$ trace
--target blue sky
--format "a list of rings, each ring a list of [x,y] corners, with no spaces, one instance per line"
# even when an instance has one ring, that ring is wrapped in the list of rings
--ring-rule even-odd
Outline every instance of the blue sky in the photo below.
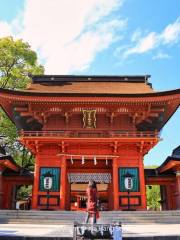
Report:
[[[39,60],[45,67],[47,74],[83,74],[134,75],[151,74],[150,82],[153,84],[153,88],[158,91],[162,91],[180,88],[180,0],[153,0],[149,1],[139,0],[60,0],[0,0],[0,38],[11,34],[15,38],[21,38],[25,41],[29,42],[32,47],[38,54]],[[179,109],[168,122],[161,133],[162,141],[145,156],[145,165],[161,164],[174,148],[179,145],[180,122],[180,111]]]

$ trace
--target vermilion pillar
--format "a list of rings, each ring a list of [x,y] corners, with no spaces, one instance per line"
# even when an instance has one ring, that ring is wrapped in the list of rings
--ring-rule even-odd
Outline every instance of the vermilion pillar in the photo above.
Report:
[[[2,183],[3,179],[2,178],[2,171],[3,173],[1,166],[0,169],[0,210],[2,208],[3,198],[3,189],[2,186],[3,188]]]
[[[60,187],[61,185],[60,192],[60,205],[61,207],[59,208],[63,209],[66,209],[66,201],[67,185],[67,165],[65,156],[62,156],[61,159],[61,183]]]
[[[145,178],[144,169],[143,158],[144,157],[140,158],[139,169],[140,177],[139,175],[140,180],[140,184],[141,200],[141,208],[142,210],[146,210],[147,209],[146,196],[146,191]]]
[[[167,184],[166,186],[167,200],[167,210],[171,210],[175,209],[175,205],[174,207],[175,204],[174,199],[174,192],[173,194],[174,186],[171,184]]]
[[[108,191],[108,208],[109,210],[113,210],[114,209],[113,202],[112,194],[113,190],[113,186],[112,179],[110,183],[109,182]]]
[[[176,209],[180,209],[180,171],[177,171],[176,174]]]
[[[119,159],[115,158],[114,157],[112,166],[113,168],[113,185],[114,201],[114,210],[117,210],[119,207],[119,201],[118,190],[119,192],[118,187],[118,167],[117,160]]]
[[[39,178],[39,159],[37,154],[36,156],[35,166],[34,175],[34,180],[32,194],[32,209],[37,209],[38,203],[38,194]]]

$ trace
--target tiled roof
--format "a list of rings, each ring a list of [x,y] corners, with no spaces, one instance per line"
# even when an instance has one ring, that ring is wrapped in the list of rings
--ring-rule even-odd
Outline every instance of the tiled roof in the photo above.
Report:
[[[174,149],[172,153],[172,158],[174,156],[178,158],[180,158],[180,144],[178,147]]]
[[[166,171],[166,173],[160,173],[158,170],[158,168],[154,169],[150,168],[146,168],[145,170],[144,168],[145,177],[160,177],[158,176],[163,177],[171,176],[175,175],[174,171],[170,170]]]
[[[21,167],[20,171],[16,172],[11,169],[8,168],[4,170],[3,175],[4,176],[20,176],[29,177],[33,179],[34,174],[30,171],[26,169],[22,168]]]
[[[153,93],[154,91],[149,84],[148,84],[144,82],[105,82],[101,81],[103,82],[67,82],[48,84],[50,83],[35,83],[30,85],[27,89],[30,92],[35,92],[56,93],[82,93],[89,94],[93,93],[106,94],[130,94],[149,93]]]

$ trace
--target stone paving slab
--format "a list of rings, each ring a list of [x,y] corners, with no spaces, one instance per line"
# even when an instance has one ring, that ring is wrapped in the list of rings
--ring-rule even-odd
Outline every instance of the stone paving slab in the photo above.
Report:
[[[73,238],[71,237],[41,237],[25,236],[1,236],[0,239],[3,240],[73,240]],[[124,237],[121,239],[126,240],[180,240],[180,236],[153,236],[149,237]],[[86,238],[87,239],[82,238],[85,240],[90,240]],[[108,239],[102,239],[105,240],[110,240]],[[100,239],[98,240],[103,240],[101,239]]]
[[[54,225],[20,224],[0,224],[0,240],[8,240],[12,239],[15,240],[39,240],[44,239],[57,240],[64,239],[68,240],[73,238],[73,225]],[[123,239],[130,240],[128,239],[139,240],[137,239],[146,240],[180,240],[180,224],[148,224],[144,225],[122,225],[123,235]]]

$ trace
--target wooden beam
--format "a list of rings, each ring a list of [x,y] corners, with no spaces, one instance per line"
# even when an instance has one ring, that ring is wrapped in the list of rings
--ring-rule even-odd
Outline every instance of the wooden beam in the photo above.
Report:
[[[28,111],[28,108],[26,107],[15,107],[14,110],[20,112]]]
[[[150,111],[155,112],[164,112],[166,110],[163,108],[156,108],[158,109],[153,109]]]
[[[159,115],[160,114],[151,112],[149,115],[149,116],[154,117],[158,117]]]
[[[23,117],[27,116],[31,116],[32,115],[28,112],[22,112],[19,114]]]

